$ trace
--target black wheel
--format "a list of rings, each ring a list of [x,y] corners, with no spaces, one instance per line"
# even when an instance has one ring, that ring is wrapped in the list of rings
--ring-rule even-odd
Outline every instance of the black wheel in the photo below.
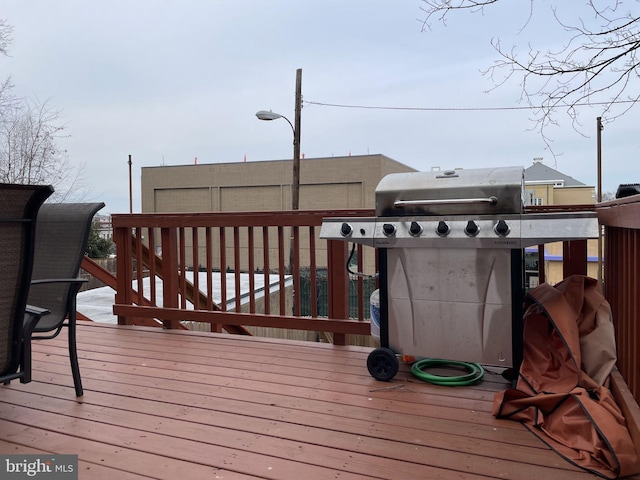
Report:
[[[377,348],[370,353],[367,360],[367,367],[369,372],[376,380],[385,381],[390,381],[397,374],[399,367],[399,363],[395,354],[391,349],[382,347],[384,348]]]

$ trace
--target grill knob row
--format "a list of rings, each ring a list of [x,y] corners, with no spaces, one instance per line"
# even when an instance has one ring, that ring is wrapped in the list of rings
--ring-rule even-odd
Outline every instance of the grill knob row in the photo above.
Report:
[[[511,231],[507,223],[503,220],[499,220],[495,225],[493,229],[498,236],[504,237],[508,236]],[[480,231],[479,225],[474,221],[470,219],[464,229],[465,234],[470,237],[474,237],[478,235]],[[449,225],[444,221],[439,221],[435,229],[438,236],[445,237],[449,234],[451,230]],[[423,232],[423,228],[417,221],[412,221],[408,230],[410,235],[414,237],[419,237]],[[382,231],[385,236],[390,237],[395,236],[397,230],[395,225],[390,223],[385,223],[382,227]],[[343,223],[341,230],[341,234],[346,237],[351,235],[352,230],[350,225]]]
[[[509,235],[511,231],[509,225],[503,220],[499,220],[494,226],[493,230],[498,236],[505,237]],[[479,225],[474,221],[470,219],[464,229],[465,234],[470,237],[476,237],[480,231]],[[444,221],[439,221],[435,229],[436,234],[441,237],[446,237],[451,231],[450,226]],[[414,237],[420,237],[423,232],[423,228],[417,221],[412,221],[408,230],[409,234]],[[395,225],[390,223],[385,223],[382,227],[383,234],[388,237],[392,237],[396,235],[397,230]],[[340,235],[343,237],[350,237],[353,233],[353,228],[348,222],[343,222],[340,229]],[[363,236],[365,233],[364,229],[361,229],[360,232]]]

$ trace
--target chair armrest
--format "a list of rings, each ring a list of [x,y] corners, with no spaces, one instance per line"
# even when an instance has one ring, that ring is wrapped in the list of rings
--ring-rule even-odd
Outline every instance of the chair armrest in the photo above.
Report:
[[[39,279],[31,281],[31,285],[45,284],[50,283],[77,283],[79,284],[88,282],[88,279],[78,278],[52,278],[50,279]]]
[[[40,319],[42,317],[49,314],[50,312],[49,310],[30,305],[26,305],[25,314],[23,324],[23,334],[24,338],[30,338],[37,323]]]
[[[53,278],[49,279],[39,279],[31,281],[31,286],[53,284],[69,284],[69,290],[72,295],[75,304],[75,297],[79,291],[83,283],[87,283],[89,281],[87,279],[79,278]],[[75,306],[73,307],[75,310]]]
[[[34,316],[36,316],[39,318],[50,313],[50,311],[46,309],[38,307],[31,305],[27,305],[25,311],[26,309],[26,314]]]

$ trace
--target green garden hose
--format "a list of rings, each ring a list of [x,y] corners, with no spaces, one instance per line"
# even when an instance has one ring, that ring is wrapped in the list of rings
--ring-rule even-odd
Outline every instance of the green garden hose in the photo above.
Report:
[[[476,363],[431,358],[427,358],[418,361],[413,364],[410,371],[418,378],[426,382],[438,385],[449,386],[466,386],[473,385],[480,382],[484,375],[484,369],[480,364]],[[423,370],[435,367],[451,367],[465,370],[467,373],[463,375],[453,376],[441,376],[428,373]]]

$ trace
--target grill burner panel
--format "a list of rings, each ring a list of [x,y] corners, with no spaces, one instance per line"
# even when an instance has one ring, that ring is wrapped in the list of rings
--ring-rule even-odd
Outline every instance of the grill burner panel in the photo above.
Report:
[[[343,240],[379,248],[520,248],[558,241],[591,238],[598,238],[598,222],[595,212],[573,212],[571,213],[550,213],[491,216],[376,217],[362,218],[332,218],[324,220],[321,230],[321,238]]]

